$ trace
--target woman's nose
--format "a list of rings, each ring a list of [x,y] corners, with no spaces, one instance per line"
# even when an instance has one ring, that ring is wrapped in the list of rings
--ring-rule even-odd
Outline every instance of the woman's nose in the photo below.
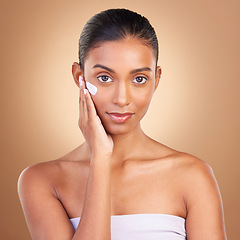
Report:
[[[113,101],[113,103],[119,105],[121,107],[123,107],[129,105],[131,101],[131,94],[130,90],[131,90],[129,85],[125,82],[119,82],[116,86],[116,88],[114,92]]]

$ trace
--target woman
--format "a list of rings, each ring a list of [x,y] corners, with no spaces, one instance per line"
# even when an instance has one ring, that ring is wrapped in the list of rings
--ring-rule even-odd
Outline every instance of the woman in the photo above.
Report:
[[[158,85],[162,70],[157,66],[158,54],[158,41],[154,30],[146,18],[138,14],[125,9],[111,9],[100,13],[91,18],[85,26],[81,35],[79,43],[79,63],[74,63],[72,67],[73,78],[80,90],[79,106],[80,110],[79,125],[86,141],[76,149],[57,160],[39,164],[26,169],[20,176],[18,190],[25,216],[33,240],[90,239],[116,240],[125,239],[162,239],[219,240],[226,239],[224,227],[222,204],[217,184],[211,169],[207,164],[193,156],[172,149],[157,142],[145,135],[140,125],[140,121],[146,113],[154,92]]]

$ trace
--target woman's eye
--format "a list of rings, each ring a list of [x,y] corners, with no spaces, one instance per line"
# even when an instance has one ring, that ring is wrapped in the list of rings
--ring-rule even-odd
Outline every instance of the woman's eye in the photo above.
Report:
[[[106,76],[100,76],[96,78],[101,82],[112,82],[113,81],[110,77]]]
[[[133,80],[134,83],[140,84],[144,84],[147,80],[147,78],[142,76],[138,76],[140,77],[137,77],[134,79]]]

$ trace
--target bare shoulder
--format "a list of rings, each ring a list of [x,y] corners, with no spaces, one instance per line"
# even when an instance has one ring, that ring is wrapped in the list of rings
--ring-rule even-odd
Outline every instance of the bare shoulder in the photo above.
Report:
[[[32,203],[35,201],[41,204],[45,201],[52,202],[48,199],[56,200],[60,203],[62,199],[62,190],[66,190],[66,186],[75,186],[74,183],[85,184],[85,180],[89,170],[89,160],[84,153],[82,145],[75,149],[71,152],[58,159],[50,161],[39,163],[26,168],[22,172],[19,177],[18,182],[18,192],[19,196],[24,212],[31,212],[27,210],[34,207]]]
[[[152,139],[151,146],[149,151],[153,159],[157,159],[157,164],[163,164],[167,166],[170,171],[177,175],[183,180],[185,179],[190,182],[193,181],[198,181],[202,180],[209,181],[213,181],[214,177],[213,171],[209,164],[193,155],[183,152],[178,151],[160,143]]]
[[[58,185],[63,179],[67,179],[69,176],[73,176],[77,174],[79,175],[85,171],[88,165],[88,161],[70,161],[67,159],[62,158],[60,159],[40,163],[30,166],[23,170],[19,177],[18,182],[18,187],[19,193],[27,188],[33,188],[38,187],[43,185],[53,192],[55,191],[54,187]]]
[[[160,160],[160,161],[165,160],[171,165],[173,169],[172,170],[184,171],[190,174],[191,173],[195,172],[195,171],[204,173],[205,172],[211,173],[212,171],[211,167],[207,163],[200,159],[190,154],[183,152],[181,152],[169,147],[158,142],[154,141],[153,147],[151,151],[156,153],[156,158]]]
[[[49,162],[45,162],[36,164],[28,167],[23,170],[20,175],[18,181],[18,191],[25,190],[25,187],[34,185],[39,183],[44,184],[51,181],[51,179],[50,179],[53,172],[59,171],[59,165],[57,161],[51,161]]]
[[[218,186],[212,169],[208,163],[202,160],[197,157],[187,153],[178,151],[168,147],[159,143],[156,143],[155,148],[158,156],[162,156],[158,160],[160,166],[164,165],[168,167],[163,169],[168,169],[168,174],[172,176],[177,184],[183,189],[183,195],[185,200],[189,205],[196,200],[194,198],[198,199],[201,195],[201,200],[205,196],[209,196],[209,192],[210,193],[218,197],[220,196]]]
[[[192,155],[185,153],[174,151],[169,157],[171,164],[171,168],[178,182],[181,186],[183,197],[185,203],[187,215],[186,216],[186,225],[187,237],[190,239],[226,239],[226,235],[225,231],[222,201],[220,191],[212,169],[209,164],[198,158]]]
[[[203,198],[207,196],[210,196],[210,194],[214,195],[219,198],[219,190],[217,182],[212,169],[210,165],[202,160],[196,157],[186,153],[179,153],[178,155],[178,159],[176,164],[178,173],[182,176],[181,178],[183,183],[184,183],[186,191],[186,197],[187,195],[189,202],[188,202],[190,205],[191,201],[189,200],[194,199],[199,197]]]
[[[216,187],[216,180],[212,169],[210,165],[206,162],[192,155],[186,153],[178,152],[180,153],[176,153],[175,158],[175,165],[174,163],[177,172],[182,175],[183,180],[185,180],[186,187],[191,187],[189,188],[196,186],[196,184],[204,186],[205,185],[215,185]]]
[[[187,234],[188,238],[193,239],[226,239],[225,232],[222,201],[220,191],[215,177],[212,169],[209,164],[198,158],[189,154],[185,153],[176,153],[174,157],[173,164],[173,168],[177,178],[181,184],[183,191],[183,195],[186,206],[187,215],[186,220],[186,226]],[[198,231],[200,227],[201,231]]]
[[[79,174],[86,169],[87,164],[88,166],[89,159],[86,158],[86,154],[84,154],[84,144],[75,149],[58,159],[44,162],[33,165],[23,170],[19,177],[18,186],[21,187],[24,185],[29,185],[38,184],[38,182],[42,184],[48,184],[53,185],[59,181],[59,179],[63,179],[65,175],[73,175],[77,172]]]
[[[54,186],[60,171],[60,166],[58,161],[50,161],[52,162],[48,162],[40,163],[30,166],[23,170],[19,177],[18,182],[18,194],[24,211],[28,208],[30,204],[29,203],[33,198],[37,198],[41,199],[44,195],[53,197],[57,200],[57,194]]]
[[[155,167],[159,166],[158,169],[162,169],[163,166],[178,182],[180,178],[181,179],[180,183],[183,184],[185,189],[193,187],[196,183],[204,185],[207,184],[215,184],[215,178],[212,169],[209,164],[202,160],[197,157],[187,153],[178,151],[160,143],[152,140],[152,144],[150,150],[152,158],[156,160],[156,164],[152,165]]]
[[[212,169],[210,165],[206,162],[190,154],[182,152],[175,151],[170,155],[168,156],[169,160],[170,162],[171,160],[171,169],[174,173],[178,179],[181,179],[181,182],[184,186],[185,191],[185,196],[192,195],[197,186],[197,193],[200,194],[202,190],[203,191],[207,189],[210,190],[210,187],[213,191],[214,189],[218,190],[218,188],[216,180]]]
[[[50,173],[53,169],[54,168],[55,170],[60,167],[59,160],[52,160],[54,161],[50,161],[38,163],[30,166],[24,169],[20,175],[20,177],[31,175],[32,177],[33,173],[35,175],[44,174]]]
[[[33,239],[64,239],[72,239],[73,234],[73,230],[69,220],[68,214],[61,201],[61,191],[58,190],[62,187],[69,186],[77,177],[82,180],[81,176],[87,167],[85,161],[70,161],[67,159],[59,159],[57,160],[41,163],[26,168],[20,175],[18,182],[18,192],[25,217],[31,234]],[[61,229],[61,231],[56,231],[56,229]],[[45,232],[41,230],[45,228]],[[57,221],[52,220],[57,218]]]
[[[188,177],[192,177],[196,176],[196,173],[199,177],[201,175],[206,177],[209,176],[213,176],[213,171],[209,164],[202,160],[190,154],[182,152],[179,152],[175,151],[171,156],[173,159],[174,165],[177,169],[177,170],[181,171],[181,173],[187,174]]]

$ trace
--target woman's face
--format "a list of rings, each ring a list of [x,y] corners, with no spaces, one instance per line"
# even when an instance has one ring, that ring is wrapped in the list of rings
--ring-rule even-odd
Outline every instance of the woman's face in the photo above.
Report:
[[[132,130],[139,125],[149,106],[153,93],[157,86],[159,79],[159,70],[156,71],[156,61],[152,49],[144,44],[136,38],[129,38],[119,41],[112,41],[103,43],[98,47],[90,50],[85,61],[84,68],[84,79],[97,87],[97,93],[92,96],[97,112],[107,132],[114,134],[123,134]]]

